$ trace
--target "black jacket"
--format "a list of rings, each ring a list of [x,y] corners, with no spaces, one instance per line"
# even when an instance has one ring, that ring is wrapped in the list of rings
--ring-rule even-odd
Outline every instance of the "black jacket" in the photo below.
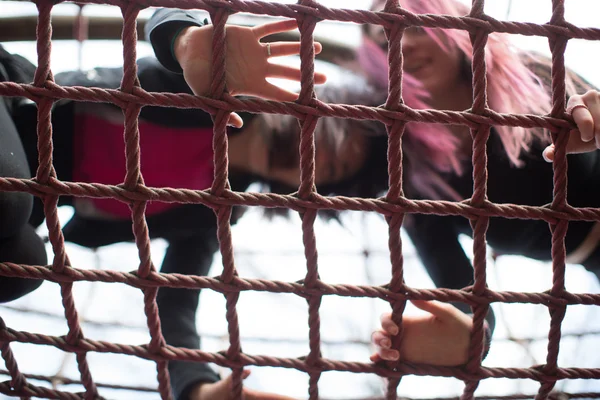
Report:
[[[160,272],[202,275],[207,274],[218,246],[216,235],[216,221],[213,211],[201,205],[181,205],[164,213],[147,217],[151,239],[160,236],[170,243]],[[139,83],[146,91],[193,94],[181,74],[181,70],[171,53],[171,45],[173,37],[181,27],[204,24],[188,13],[175,10],[158,10],[146,24],[146,36],[150,39],[158,58],[144,58],[137,61]],[[196,327],[196,312],[198,305],[199,290],[160,288],[157,299],[163,335],[169,345],[193,349],[199,348],[200,342]],[[119,242],[133,240],[131,221],[91,219],[76,213],[64,228],[65,239],[87,247],[97,247]],[[72,174],[72,146],[74,134],[73,121],[75,101],[57,101],[53,111],[53,118],[55,151],[53,160],[59,179],[70,182]],[[210,115],[201,110],[146,106],[141,109],[140,118],[153,123],[174,128],[207,127],[213,126]],[[215,382],[220,378],[207,364],[175,361],[168,363],[174,397],[179,400],[187,400],[189,391],[195,384],[202,382]],[[96,68],[89,71],[73,71],[56,74],[55,79],[59,85],[109,88],[119,88],[123,74],[123,68]],[[11,101],[11,110],[27,155],[31,170],[35,172],[37,165],[36,108],[31,103]],[[0,47],[1,74],[16,82],[27,83],[32,81],[35,67],[21,57],[7,53]],[[244,191],[255,178],[232,173],[230,181],[233,190]],[[32,216],[33,225],[41,224],[44,217],[39,200]],[[71,199],[63,196],[60,204],[70,204]],[[252,115],[242,115],[246,122]]]
[[[471,263],[459,242],[459,234],[473,235],[469,220],[462,217],[426,215],[414,215],[406,221],[405,227],[424,265],[437,287],[460,289],[473,283],[473,271]],[[513,166],[508,159],[502,141],[493,127],[487,145],[488,162],[487,199],[492,202],[534,206],[542,206],[552,203],[553,187],[553,166],[541,157],[546,144],[538,140],[533,142],[529,151],[522,151],[520,159],[524,164],[519,167]],[[538,260],[547,261],[551,259],[551,232],[548,223],[538,220],[491,218],[486,236],[488,245],[499,255],[519,255]],[[568,155],[568,203],[575,207],[600,207],[600,150],[588,153]],[[462,175],[447,174],[444,179],[464,199],[471,197],[473,190],[473,168],[469,159]],[[588,234],[592,226],[590,222],[572,221],[569,226],[565,241],[567,254],[576,249]],[[526,66],[549,88],[551,82],[550,63],[539,57],[531,58],[525,57]],[[569,71],[573,86],[572,90],[581,95],[593,86],[580,77]],[[600,265],[594,266],[585,264],[587,268],[600,270]]]

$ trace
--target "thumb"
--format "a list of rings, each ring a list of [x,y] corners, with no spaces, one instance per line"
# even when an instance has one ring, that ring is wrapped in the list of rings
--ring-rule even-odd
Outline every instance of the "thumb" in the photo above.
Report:
[[[227,126],[232,126],[239,129],[243,127],[243,121],[240,116],[236,113],[231,113],[227,123],[229,125]]]
[[[431,314],[437,318],[441,320],[454,319],[455,315],[455,310],[458,311],[457,309],[452,306],[452,305],[436,301],[414,300],[410,302],[418,308]]]
[[[222,384],[226,386],[231,387],[233,383],[232,381],[233,377],[233,374],[229,374],[222,382]],[[242,378],[243,380],[247,378],[251,373],[251,371],[249,370],[243,370],[242,373]]]
[[[547,146],[544,150],[542,154],[543,157],[546,162],[550,162],[550,163],[554,161],[554,156],[555,148],[554,144]]]
[[[246,389],[245,396],[244,400],[296,400],[287,396],[276,394],[256,391],[250,389]]]
[[[229,400],[232,396],[232,391],[233,387],[232,383],[232,373],[224,379],[214,383],[200,384],[197,391],[189,396],[190,400]],[[250,374],[250,370],[244,370],[242,373],[242,379],[245,379]]]
[[[575,154],[589,152],[593,151],[597,149],[595,141],[584,141],[581,136],[581,132],[577,130],[570,131],[568,142],[566,148],[566,154]],[[544,159],[548,162],[553,162],[555,157],[555,145],[551,144],[544,150],[542,154]]]

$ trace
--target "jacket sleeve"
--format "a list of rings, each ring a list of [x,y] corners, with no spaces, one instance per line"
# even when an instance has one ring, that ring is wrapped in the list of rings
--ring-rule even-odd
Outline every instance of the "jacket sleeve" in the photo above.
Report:
[[[199,303],[199,290],[169,288],[163,287],[158,291],[157,300],[162,332],[167,344],[178,347],[196,349],[200,348],[200,339],[196,326],[196,313]],[[212,263],[214,253],[218,246],[216,239],[216,227],[211,227],[200,234],[169,241],[169,246],[160,272],[206,276]],[[219,375],[208,365],[204,363],[177,361],[169,361],[170,380],[175,400],[188,400],[191,389],[198,383],[211,383],[220,380]]]
[[[191,13],[183,10],[162,8],[155,12],[145,26],[145,37],[151,44],[154,50],[156,58],[145,58],[138,60],[138,76],[142,87],[148,91],[193,94],[183,77],[182,70],[173,53],[172,46],[175,38],[183,28],[191,26],[203,26],[209,24],[208,19],[201,20]],[[194,109],[182,109],[159,107],[144,107],[141,112],[141,117],[150,121],[175,127],[211,127],[213,123],[210,114]],[[247,124],[256,114],[237,112]],[[230,133],[240,132],[237,128],[229,127]]]
[[[457,217],[414,214],[404,225],[407,232],[415,247],[419,257],[436,287],[455,289],[460,289],[471,284],[473,280],[473,269],[471,263],[458,240],[458,233],[455,229],[453,219]]]
[[[209,23],[207,19],[201,21],[189,12],[183,10],[162,8],[156,11],[152,16],[145,26],[145,34],[146,40],[150,42],[157,58],[163,66],[172,72],[181,74],[182,70],[173,53],[173,44],[174,40],[181,30],[187,27],[194,26],[203,26]]]

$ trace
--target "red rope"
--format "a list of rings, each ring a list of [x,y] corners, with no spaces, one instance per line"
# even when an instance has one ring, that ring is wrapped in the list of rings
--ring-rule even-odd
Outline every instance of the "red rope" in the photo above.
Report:
[[[565,379],[600,379],[600,368],[564,368],[558,365],[561,326],[568,304],[600,305],[600,295],[570,293],[564,288],[565,236],[569,220],[600,221],[600,208],[573,208],[567,204],[565,133],[575,126],[565,111],[565,77],[564,52],[569,38],[600,40],[600,29],[576,27],[564,20],[564,0],[553,0],[552,20],[545,25],[500,21],[484,14],[484,0],[473,0],[470,14],[463,17],[413,14],[399,7],[396,0],[389,0],[383,12],[335,9],[307,0],[291,5],[243,0],[88,0],[81,4],[103,3],[121,7],[123,17],[124,76],[119,90],[57,86],[50,69],[52,0],[37,0],[39,15],[37,31],[38,66],[33,84],[0,83],[0,96],[24,96],[38,103],[39,166],[34,179],[0,178],[0,190],[31,193],[42,198],[55,260],[48,266],[28,266],[0,262],[0,275],[45,279],[59,283],[69,330],[67,335],[59,337],[13,330],[0,320],[0,348],[10,380],[0,384],[0,392],[13,396],[70,399],[97,399],[98,388],[91,375],[86,356],[88,352],[125,354],[157,362],[158,391],[163,399],[171,399],[167,362],[171,360],[210,362],[233,369],[233,393],[240,399],[242,369],[248,365],[292,368],[309,374],[308,398],[319,399],[318,382],[324,371],[373,373],[390,379],[385,399],[396,399],[396,390],[404,374],[454,376],[466,382],[461,399],[473,399],[480,380],[488,378],[531,379],[541,383],[536,399],[557,398],[553,391],[556,382]],[[399,363],[384,365],[332,360],[322,357],[319,310],[322,297],[329,295],[378,298],[390,302],[400,328],[406,300],[413,299],[468,302],[475,309],[468,363],[463,369]],[[206,9],[214,23],[212,81],[209,97],[147,92],[140,87],[136,77],[136,18],[140,10],[149,6]],[[231,97],[225,87],[225,24],[230,13],[246,12],[297,19],[301,37],[301,91],[297,103],[284,103]],[[390,85],[386,105],[376,108],[357,105],[325,104],[314,97],[314,30],[319,19],[384,25],[389,44]],[[146,187],[141,173],[138,119],[141,106],[153,105],[201,109],[213,115],[214,127],[215,178],[211,189],[203,191]],[[52,162],[51,106],[58,99],[112,103],[123,109],[127,172],[123,184],[118,186],[58,181]],[[468,30],[473,47],[473,107],[467,112],[410,109],[402,101],[401,81],[402,59],[400,44],[404,28],[414,25]],[[288,114],[297,118],[301,126],[300,155],[301,180],[297,195],[242,193],[229,190],[226,123],[233,111]],[[384,199],[367,199],[320,196],[315,188],[315,150],[314,129],[319,118],[324,116],[377,120],[386,125],[388,133],[389,190]],[[402,135],[407,121],[462,124],[470,128],[473,139],[473,196],[465,202],[410,200],[404,197],[402,182]],[[331,285],[320,280],[314,223],[319,209],[373,211],[384,215],[388,224],[392,279],[387,286]],[[557,149],[554,164],[554,202],[548,207],[490,203],[487,199],[487,164],[486,145],[491,125],[542,127],[553,131]],[[405,212],[463,216],[471,221],[474,240],[474,286],[461,290],[409,288],[405,285],[400,230]],[[57,214],[57,198],[64,195],[119,199],[132,207],[133,232],[141,263],[135,273],[80,269],[72,266],[67,254]],[[499,114],[488,108],[484,48],[491,32],[546,36],[552,52],[552,110],[549,116]],[[307,270],[304,281],[296,283],[240,278],[237,273],[232,244],[230,218],[233,205],[289,208],[300,213]],[[152,263],[148,230],[144,215],[147,200],[203,204],[213,209],[217,217],[218,235],[224,270],[219,278],[158,273]],[[486,233],[490,217],[546,220],[552,232],[553,286],[546,293],[495,292],[486,287]],[[295,294],[307,299],[310,350],[305,358],[283,358],[243,353],[236,307],[241,291],[264,291]],[[484,318],[492,302],[543,304],[551,314],[546,365],[527,368],[490,368],[481,366]],[[225,352],[211,353],[166,345],[161,333],[156,301],[158,287],[205,288],[224,294],[230,344]],[[83,335],[72,293],[72,284],[83,280],[127,284],[143,291],[147,324],[151,338],[147,345],[135,346],[88,339]],[[48,389],[28,382],[42,377],[23,374],[10,348],[13,342],[47,345],[76,354],[81,380],[85,393],[77,394]],[[600,398],[597,393],[568,396]],[[523,395],[501,397],[516,400]]]

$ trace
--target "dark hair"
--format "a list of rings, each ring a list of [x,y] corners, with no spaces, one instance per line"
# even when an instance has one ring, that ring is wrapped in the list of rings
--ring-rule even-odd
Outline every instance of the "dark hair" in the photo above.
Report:
[[[368,120],[357,120],[328,117],[324,117],[319,120],[315,129],[315,137],[322,140],[325,134],[325,141],[335,152],[336,146],[345,140],[350,130],[354,134],[363,134],[369,137],[369,144],[366,149],[367,153],[364,164],[353,176],[338,182],[317,186],[317,191],[323,195],[339,195],[353,197],[377,197],[386,192],[388,186],[387,163],[387,136],[385,126],[380,122]],[[326,84],[315,89],[318,99],[329,104],[339,104],[377,106],[385,101],[386,93],[375,89],[368,85],[365,79],[348,71],[340,70],[339,82]],[[271,142],[271,150],[278,167],[294,166],[299,164],[299,151],[300,125],[296,118],[285,115],[263,115],[261,119]],[[253,181],[262,183],[262,190],[282,194],[288,194],[297,191],[297,187],[292,187],[286,184],[261,177],[254,177]],[[286,211],[267,210],[267,215],[282,214]],[[333,216],[337,213],[325,212],[325,216]]]

